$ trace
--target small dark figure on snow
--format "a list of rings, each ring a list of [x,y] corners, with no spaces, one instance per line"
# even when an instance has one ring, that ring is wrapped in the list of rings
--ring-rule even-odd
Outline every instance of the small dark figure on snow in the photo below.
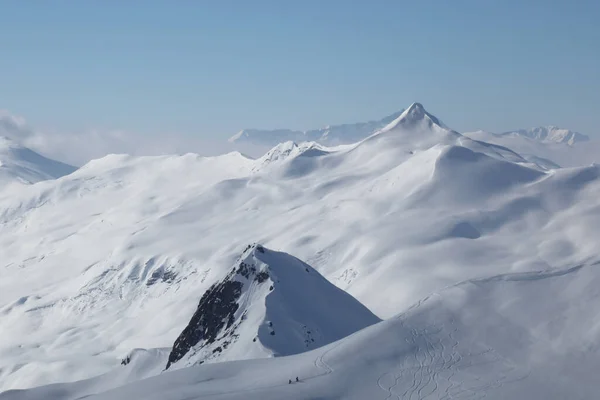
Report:
[[[296,382],[299,382],[299,378],[297,376],[296,378]]]
[[[292,382],[291,378],[290,380],[289,378],[289,384],[293,383]]]

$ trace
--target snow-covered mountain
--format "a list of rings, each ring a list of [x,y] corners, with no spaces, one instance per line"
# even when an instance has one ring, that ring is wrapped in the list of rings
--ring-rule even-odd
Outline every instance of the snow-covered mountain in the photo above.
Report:
[[[365,138],[369,135],[382,128],[401,115],[404,110],[400,111],[385,117],[380,120],[349,124],[331,125],[323,128],[304,131],[285,129],[262,130],[260,129],[244,129],[232,136],[229,140],[230,143],[250,143],[258,145],[275,146],[280,143],[285,142],[317,142],[324,145],[336,145],[354,143]]]
[[[525,273],[509,273],[460,283],[430,295],[394,317],[369,327],[322,348],[289,357],[202,365],[176,371],[109,391],[114,386],[103,376],[82,383],[54,385],[25,391],[5,392],[0,400],[75,399],[79,398],[122,400],[134,398],[181,400],[191,398],[248,399],[415,399],[474,399],[590,399],[596,397],[596,372],[600,364],[599,334],[596,321],[588,316],[600,313],[597,288],[600,283],[600,273],[597,260],[585,264]]]
[[[595,239],[600,233],[600,213],[596,204],[600,189],[599,166],[551,169],[506,147],[468,138],[448,128],[417,102],[386,125],[358,143],[333,148],[315,144],[283,144],[261,159],[253,160],[236,153],[209,158],[194,155],[153,157],[110,156],[91,162],[68,176],[14,189],[0,187],[0,332],[0,390],[83,379],[115,371],[132,350],[170,347],[195,313],[199,298],[214,284],[224,279],[238,259],[240,249],[253,241],[293,255],[313,266],[323,277],[349,293],[381,318],[391,318],[424,297],[464,281],[480,280],[509,273],[529,273],[585,264],[598,257]],[[222,372],[230,368],[232,379],[249,377],[236,366],[249,365],[270,375],[257,383],[297,375],[284,368],[300,359],[325,374],[328,356],[315,362],[318,352],[206,367],[215,384],[229,384]],[[488,331],[466,325],[465,343],[475,343]],[[497,316],[513,300],[508,296],[484,311]],[[554,323],[551,312],[540,316],[540,325]],[[398,363],[402,351],[390,354],[385,362]],[[411,338],[393,331],[398,343]],[[173,375],[185,383],[189,372]],[[352,361],[347,349],[340,360]],[[522,324],[526,333],[539,328]]]
[[[470,138],[511,148],[530,161],[550,168],[567,167],[573,167],[600,162],[600,141],[591,139],[586,135],[576,132],[551,126],[526,129],[522,129],[499,134],[483,131],[464,133]]]
[[[505,132],[500,134],[502,136],[523,136],[538,141],[550,143],[560,143],[570,145],[577,143],[588,141],[590,140],[589,136],[573,131],[566,129],[562,129],[555,126],[541,126],[543,127],[538,127]]]
[[[6,185],[10,183],[16,183],[29,184],[50,179],[55,179],[73,172],[76,168],[66,164],[53,160],[47,158],[27,148],[8,138],[0,136],[0,185]]]
[[[317,348],[347,336],[365,327],[380,321],[375,315],[348,294],[331,284],[310,266],[285,253],[276,252],[259,245],[250,245],[244,252],[230,273],[222,280],[210,287],[204,294],[190,322],[177,339],[170,354],[167,368],[180,367],[208,362],[249,359],[291,355]]]

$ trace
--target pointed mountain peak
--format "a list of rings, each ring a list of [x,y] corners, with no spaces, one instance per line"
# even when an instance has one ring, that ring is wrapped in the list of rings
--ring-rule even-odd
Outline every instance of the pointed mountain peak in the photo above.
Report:
[[[422,104],[417,102],[413,102],[405,111],[404,114],[412,115],[413,116],[417,118],[422,118],[425,114],[426,112]]]
[[[410,105],[401,115],[400,118],[406,120],[404,121],[409,121],[414,122],[428,119],[437,125],[442,126],[444,125],[438,120],[438,118],[426,111],[424,107],[421,103],[416,102]]]
[[[437,117],[427,112],[421,103],[415,102],[410,105],[400,116],[386,126],[382,131],[388,131],[398,127],[405,127],[403,128],[412,127],[421,124],[425,124],[430,127],[436,126],[448,129]]]
[[[268,249],[258,243],[247,246],[227,276],[209,288],[202,296],[197,308],[188,325],[176,340],[168,359],[167,370],[174,364],[176,368],[208,362],[291,355],[313,349],[332,342],[379,321],[368,309],[348,294],[329,282],[310,266],[288,254]]]

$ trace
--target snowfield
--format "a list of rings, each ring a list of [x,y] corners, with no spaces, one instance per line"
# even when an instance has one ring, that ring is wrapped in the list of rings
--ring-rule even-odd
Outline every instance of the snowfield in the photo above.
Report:
[[[73,172],[77,169],[71,166],[45,157],[20,145],[13,140],[0,136],[0,185],[5,186],[17,184],[29,184],[51,179],[55,179]]]
[[[237,152],[210,158],[193,155],[149,157],[111,155],[91,162],[72,173],[50,175],[38,183],[0,186],[0,392],[0,399],[74,399],[94,394],[106,399],[271,398],[325,399],[594,398],[594,372],[598,366],[598,253],[596,239],[600,233],[600,167],[593,164],[561,169],[545,154],[524,156],[516,149],[471,138],[453,131],[416,103],[365,139],[333,148],[316,143],[281,143],[256,161]],[[182,356],[164,373],[174,343],[187,326],[207,328],[190,322],[206,294],[206,304],[230,304],[215,331],[194,330]],[[226,281],[243,284],[239,296],[219,295],[227,291]],[[242,253],[249,243],[261,243],[267,253]],[[256,269],[242,278],[236,272],[241,260]],[[287,384],[298,375],[300,383]]]
[[[600,365],[597,322],[587,317],[599,312],[597,288],[599,284],[598,262],[573,267],[533,273],[508,274],[465,282],[430,295],[399,315],[358,332],[342,340],[309,352],[281,358],[220,363],[182,369],[86,398],[93,399],[274,399],[504,399],[508,398],[581,399],[596,398],[596,370]],[[108,375],[73,384],[60,384],[24,391],[9,391],[0,396],[1,400],[75,399],[88,395],[93,388],[113,386]],[[136,369],[124,367],[121,373],[127,375]]]
[[[469,132],[464,134],[470,138],[511,148],[516,151],[525,158],[541,165],[545,165],[550,168],[573,167],[600,163],[600,142],[596,140],[590,140],[588,136],[572,131],[549,126],[529,129],[524,129],[499,134],[483,131]]]

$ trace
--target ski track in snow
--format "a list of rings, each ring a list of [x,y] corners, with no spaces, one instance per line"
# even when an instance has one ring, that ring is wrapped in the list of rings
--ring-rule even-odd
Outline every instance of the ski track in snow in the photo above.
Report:
[[[415,400],[438,399],[442,400],[461,399],[482,399],[486,397],[488,391],[500,387],[505,384],[525,379],[530,375],[530,371],[513,377],[508,376],[517,369],[513,365],[504,370],[496,380],[489,382],[477,377],[477,373],[465,374],[465,370],[506,361],[494,349],[489,348],[477,353],[468,353],[463,356],[457,349],[461,343],[453,337],[458,331],[457,327],[433,326],[420,330],[410,328],[410,338],[405,339],[414,351],[410,357],[402,357],[401,361],[397,368],[381,375],[377,380],[377,386],[386,393],[384,400],[396,399],[401,400]],[[473,360],[479,357],[483,358],[479,361],[462,364],[463,360]],[[393,378],[391,385],[386,385],[382,382],[389,377]],[[461,376],[472,380],[458,379],[457,374]],[[417,303],[413,308],[418,308],[421,303]]]

